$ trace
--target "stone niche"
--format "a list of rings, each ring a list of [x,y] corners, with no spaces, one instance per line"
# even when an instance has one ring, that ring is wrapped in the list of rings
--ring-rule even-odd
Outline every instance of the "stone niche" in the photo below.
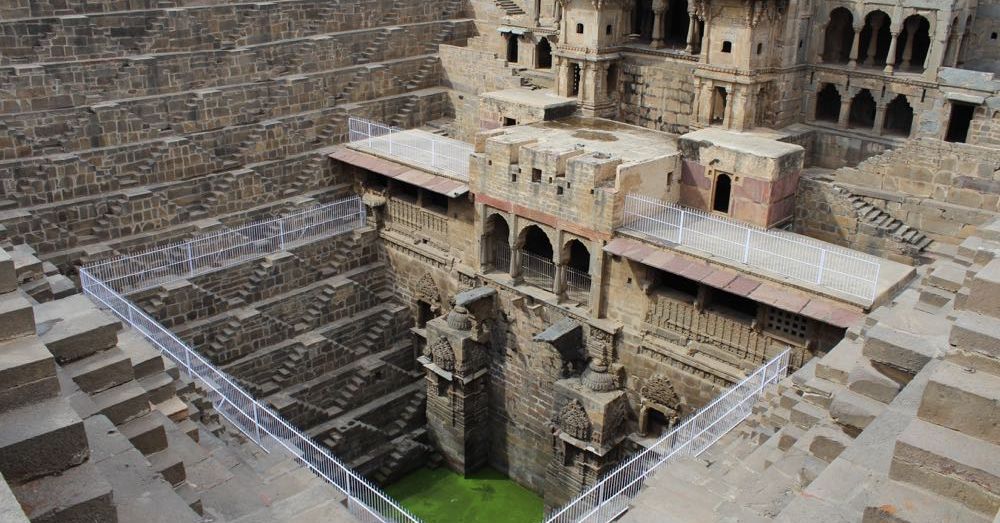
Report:
[[[592,483],[612,468],[622,456],[623,450],[622,442],[627,438],[627,419],[630,410],[626,393],[619,389],[594,391],[587,383],[587,373],[594,371],[588,368],[583,377],[558,380],[554,386],[554,457],[547,471],[545,498],[546,504],[556,506],[566,502],[579,493],[579,486]]]
[[[805,151],[801,146],[787,143],[756,135],[709,128],[682,135],[677,142],[683,158],[680,202],[687,206],[731,217],[763,227],[773,227],[792,219],[794,211],[794,198],[804,160]]]

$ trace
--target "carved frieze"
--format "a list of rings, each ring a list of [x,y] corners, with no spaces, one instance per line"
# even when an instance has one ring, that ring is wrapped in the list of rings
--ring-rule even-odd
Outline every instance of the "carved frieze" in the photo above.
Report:
[[[579,400],[573,399],[566,404],[560,412],[559,419],[559,425],[562,430],[571,436],[580,440],[589,441],[591,434],[591,422],[585,410]]]

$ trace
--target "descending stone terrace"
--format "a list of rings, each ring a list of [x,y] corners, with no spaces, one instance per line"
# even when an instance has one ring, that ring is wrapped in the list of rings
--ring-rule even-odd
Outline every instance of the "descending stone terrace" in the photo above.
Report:
[[[662,521],[669,509],[669,521],[862,521],[867,523],[943,521],[989,523],[1000,510],[1000,417],[996,407],[1000,390],[1000,301],[1000,220],[983,226],[960,245],[953,257],[943,257],[924,269],[923,277],[890,303],[877,309],[829,353],[804,365],[755,409],[756,413],[697,459],[685,458],[662,468],[649,481],[621,521],[630,523]]]
[[[412,324],[411,311],[395,301],[389,270],[377,248],[377,232],[372,227],[302,245],[257,259],[132,294],[130,298],[255,395],[362,473],[378,481],[390,480],[435,457],[425,438],[425,385],[422,371],[418,369],[409,329]]]
[[[338,176],[327,168],[321,151],[345,138],[347,115],[366,116],[411,127],[445,115],[449,110],[437,53],[438,43],[463,43],[473,29],[462,0],[329,2],[310,0],[282,0],[267,3],[215,2],[90,2],[66,1],[6,3],[0,27],[3,55],[0,61],[0,208],[7,241],[34,245],[40,256],[64,267],[74,261],[177,239],[211,228],[211,223],[192,224],[209,217],[229,222],[279,214],[311,203],[309,197],[322,201],[344,193]]]

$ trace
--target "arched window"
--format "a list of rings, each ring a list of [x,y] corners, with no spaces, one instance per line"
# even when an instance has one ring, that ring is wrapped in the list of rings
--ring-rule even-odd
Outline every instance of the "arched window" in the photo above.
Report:
[[[484,260],[491,269],[501,272],[508,272],[510,267],[510,260],[511,254],[509,241],[509,227],[507,222],[500,214],[493,214],[486,220],[483,242],[484,242],[483,251]]]
[[[669,47],[678,48],[682,48],[686,45],[688,29],[689,29],[688,4],[687,0],[670,0],[664,22],[664,41]]]
[[[712,106],[712,110],[710,120],[710,124],[722,124],[725,120],[725,116],[727,100],[727,92],[724,86],[716,86],[713,91]]]
[[[835,85],[827,83],[817,94],[815,117],[816,120],[838,123],[841,107],[841,96]]]
[[[518,36],[511,33],[507,33],[506,61],[512,63],[518,62]]]
[[[873,127],[875,119],[876,105],[875,100],[868,89],[863,89],[855,95],[851,102],[848,123],[850,127],[863,128],[869,129]]]
[[[876,66],[880,67],[885,65],[891,41],[890,25],[892,20],[885,12],[876,10],[866,15],[865,25],[860,35],[858,62],[867,66]]]
[[[913,15],[905,19],[902,31],[898,37],[895,63],[898,69],[906,71],[923,71],[930,45],[929,26],[927,19],[919,15]]]
[[[731,179],[728,174],[722,173],[716,177],[713,201],[713,210],[729,214],[730,207],[731,191]]]
[[[883,128],[886,133],[902,136],[909,136],[911,130],[913,115],[913,109],[909,104],[905,95],[899,94],[887,105],[884,124]]]
[[[563,248],[562,258],[566,266],[566,298],[584,304],[588,303],[591,282],[590,269],[590,251],[581,241],[574,239],[566,243]]]
[[[530,225],[522,230],[519,236],[520,256],[521,261],[520,272],[525,282],[537,287],[552,290],[555,272],[555,266],[552,260],[553,250],[551,243],[547,235],[537,225]]]
[[[823,61],[829,63],[847,63],[850,58],[849,54],[853,43],[854,34],[853,25],[853,15],[849,10],[843,7],[839,7],[830,12],[830,18],[826,27],[822,57]]]
[[[552,65],[551,45],[547,39],[542,37],[536,46],[536,60],[537,68],[542,69],[550,69]]]

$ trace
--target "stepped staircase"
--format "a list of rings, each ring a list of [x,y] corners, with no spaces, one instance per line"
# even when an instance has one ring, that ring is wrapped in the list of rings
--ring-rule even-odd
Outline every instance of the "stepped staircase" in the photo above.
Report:
[[[508,16],[519,16],[527,14],[514,0],[494,0],[496,6]]]
[[[895,240],[909,246],[916,252],[922,251],[933,241],[920,231],[907,225],[879,207],[868,202],[864,197],[855,195],[845,188],[834,185],[834,191],[848,198],[854,208],[860,222],[889,236]]]

